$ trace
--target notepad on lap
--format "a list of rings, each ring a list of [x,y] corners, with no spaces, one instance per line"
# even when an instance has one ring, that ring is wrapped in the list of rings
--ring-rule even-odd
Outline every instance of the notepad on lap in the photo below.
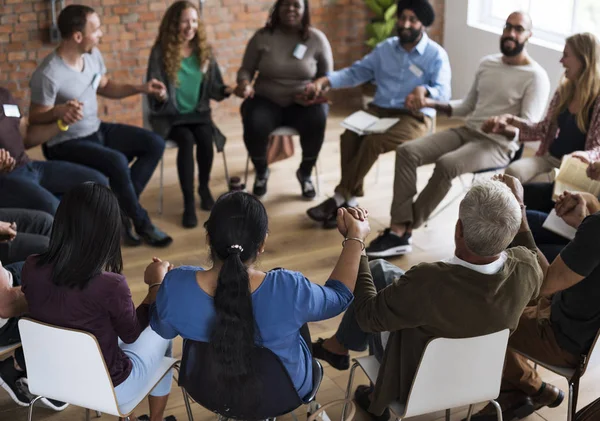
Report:
[[[341,122],[341,126],[362,136],[363,135],[380,133],[384,133],[391,127],[397,123],[400,119],[398,118],[379,118],[363,111],[357,111],[349,116]]]
[[[543,224],[542,227],[557,234],[570,240],[574,238],[577,230],[566,223],[562,218],[558,217],[555,210],[553,209]]]
[[[590,193],[597,197],[600,195],[600,182],[591,179],[587,176],[586,172],[588,165],[577,159],[569,156],[565,156],[562,161],[560,168],[556,177],[555,182],[552,199],[555,200],[565,191],[573,192],[577,192],[577,191]]]

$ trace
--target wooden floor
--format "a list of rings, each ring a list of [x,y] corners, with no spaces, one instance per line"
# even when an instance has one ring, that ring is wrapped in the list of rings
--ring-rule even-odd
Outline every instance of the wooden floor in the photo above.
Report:
[[[269,193],[264,199],[270,218],[269,236],[266,250],[258,264],[265,270],[279,266],[303,272],[311,281],[324,284],[341,251],[341,238],[337,231],[325,231],[306,217],[305,210],[331,194],[340,177],[339,156],[340,114],[330,116],[325,143],[319,160],[321,195],[315,202],[303,201],[294,174],[300,159],[300,152],[288,160],[273,165],[269,185]],[[147,289],[143,282],[143,271],[154,255],[178,265],[186,264],[207,265],[207,251],[202,223],[209,214],[199,211],[199,226],[191,230],[181,228],[182,200],[176,172],[176,150],[172,149],[165,152],[164,199],[164,213],[158,216],[159,176],[158,170],[143,194],[142,201],[157,225],[173,236],[174,242],[167,250],[158,250],[145,246],[123,249],[125,272],[136,303],[142,301]],[[451,256],[453,252],[453,232],[458,210],[458,200],[438,217],[414,233],[414,252],[391,261],[406,270],[416,263],[436,261]],[[389,224],[389,209],[392,199],[394,153],[389,153],[379,159],[379,177],[375,166],[367,177],[365,189],[367,194],[359,203],[369,209],[372,230],[371,239]],[[242,176],[246,158],[246,151],[241,140],[242,130],[238,118],[218,123],[228,138],[227,151],[230,173]],[[325,376],[317,396],[318,402],[325,403],[344,396],[348,378],[348,371],[338,371],[325,364]],[[84,409],[71,406],[61,413],[38,408],[33,419],[49,421],[84,420]],[[579,408],[600,396],[600,371],[589,372],[582,382]],[[16,406],[0,388],[0,421],[19,421],[27,419],[27,409]],[[566,420],[566,398],[564,403],[557,409],[545,408],[528,417],[527,421],[549,420],[553,421]],[[211,187],[215,196],[226,191],[222,157],[219,153],[215,158]],[[175,415],[179,421],[187,419],[180,390],[174,385],[166,413]],[[313,338],[326,337],[334,334],[341,316],[310,325]],[[195,420],[212,420],[215,416],[195,403],[192,408]],[[418,179],[419,189],[423,187],[431,175],[432,165],[419,168]],[[565,388],[567,382],[549,373],[544,373],[544,379]],[[444,414],[441,412],[413,419],[423,421],[443,419]],[[466,416],[466,408],[453,409],[452,420],[460,420]],[[462,189],[456,180],[454,186],[447,199],[459,195]],[[439,118],[437,130],[443,130],[453,123]],[[327,412],[332,420],[338,420],[340,415],[339,407]],[[181,340],[175,339],[175,356],[180,356]],[[367,421],[371,418],[359,411],[355,419]],[[365,383],[365,378],[361,373],[355,380],[355,385]],[[145,402],[139,407],[138,414],[147,413]],[[300,407],[296,412],[298,416],[304,416],[306,409]],[[103,415],[102,420],[114,420],[109,415]],[[33,151],[32,157],[40,157],[39,151]],[[292,419],[290,414],[282,419]]]

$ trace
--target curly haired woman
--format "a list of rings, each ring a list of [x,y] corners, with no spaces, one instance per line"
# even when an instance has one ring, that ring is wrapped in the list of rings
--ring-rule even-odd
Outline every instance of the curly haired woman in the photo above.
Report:
[[[213,143],[223,146],[225,139],[211,119],[210,99],[220,101],[229,96],[233,90],[223,83],[221,72],[208,44],[204,24],[199,18],[199,11],[194,4],[186,0],[181,0],[172,4],[165,13],[160,26],[159,33],[150,55],[147,74],[148,79],[154,78],[163,82],[168,87],[165,95],[160,98],[148,97],[150,109],[150,122],[155,132],[177,143],[178,147],[177,164],[179,178],[184,200],[184,209],[182,225],[187,228],[194,228],[197,224],[194,194],[194,169],[193,148],[196,144],[196,159],[199,171],[199,184],[200,208],[209,211],[215,203],[209,188],[210,173],[213,161]]]

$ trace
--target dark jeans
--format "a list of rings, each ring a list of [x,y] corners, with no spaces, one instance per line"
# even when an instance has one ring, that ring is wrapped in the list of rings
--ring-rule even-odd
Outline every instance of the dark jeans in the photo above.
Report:
[[[552,200],[552,196],[554,187],[554,183],[528,183],[523,186],[524,190],[524,202],[528,209],[529,210],[533,210],[548,213],[554,208],[554,203]]]
[[[18,208],[39,210],[54,215],[59,203],[59,197],[75,186],[88,181],[108,185],[108,180],[103,174],[91,168],[65,161],[33,161],[15,169],[11,172],[0,176],[0,206],[7,208]]]
[[[557,257],[562,249],[569,243],[568,239],[554,233],[541,227],[548,216],[548,213],[532,210],[527,210],[527,220],[536,244],[550,264]]]
[[[5,325],[0,328],[0,346],[5,346],[20,342],[20,336],[18,328],[18,317],[14,317],[9,319]],[[3,266],[13,275],[13,287],[21,286],[21,274],[24,261]],[[20,367],[24,369],[25,365],[24,356],[21,347],[15,351],[15,357]]]
[[[196,124],[192,125],[177,125],[172,128],[168,137],[171,140],[177,143],[178,147],[177,162],[178,175],[184,199],[184,203],[193,203],[194,199],[194,160],[193,149],[196,144],[196,161],[198,165],[199,179],[199,186],[208,186],[214,155],[212,139],[212,128],[210,124]]]
[[[267,147],[270,134],[279,127],[286,126],[293,128],[299,132],[303,155],[300,170],[304,176],[309,176],[316,162],[323,143],[329,106],[325,104],[306,106],[295,104],[286,107],[282,107],[263,97],[255,96],[244,101],[241,107],[242,120],[244,131],[244,141],[249,154],[259,176],[264,174],[267,168]]]
[[[17,235],[12,241],[0,243],[0,261],[4,264],[8,264],[23,261],[29,256],[33,254],[38,254],[46,251],[48,247],[53,221],[53,217],[49,214],[37,210],[17,209],[0,209],[0,221],[9,222],[15,222],[17,226]]]
[[[346,311],[339,326],[335,336],[339,343],[343,345],[346,349],[356,351],[365,351],[369,346],[370,354],[375,356],[381,363],[384,352],[385,345],[382,341],[382,339],[387,342],[388,331],[380,334],[375,334],[367,333],[361,330],[356,320],[354,306],[353,302]],[[378,292],[382,290],[404,274],[403,270],[383,259],[378,259],[370,262],[369,264],[373,278],[373,282]]]
[[[138,127],[121,124],[103,123],[97,132],[84,138],[74,139],[44,149],[46,158],[52,160],[62,160],[81,164],[96,169],[108,177],[111,189],[115,194],[125,214],[132,219],[135,227],[138,232],[143,230],[151,224],[148,214],[139,202],[139,197],[152,175],[163,154],[165,146],[164,140],[156,134]],[[135,161],[129,168],[129,162]]]

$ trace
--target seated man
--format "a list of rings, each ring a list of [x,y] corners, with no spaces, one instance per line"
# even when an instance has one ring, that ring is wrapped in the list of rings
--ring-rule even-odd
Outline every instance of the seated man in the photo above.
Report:
[[[421,356],[427,342],[434,337],[460,338],[484,335],[505,329],[516,330],[520,316],[528,302],[538,295],[543,276],[525,218],[524,207],[507,186],[499,181],[489,181],[471,188],[461,203],[455,231],[455,255],[445,261],[418,264],[406,272],[380,259],[370,262],[374,281],[361,281],[360,275],[354,291],[355,300],[346,312],[334,337],[313,343],[313,355],[328,362],[338,369],[348,369],[348,350],[363,351],[372,337],[371,333],[390,332],[383,358],[380,343],[375,342],[373,351],[382,364],[374,390],[366,386],[358,386],[355,396],[358,405],[373,414],[377,420],[388,420],[389,414],[386,408],[394,400],[406,401]],[[515,244],[525,245],[507,248],[514,238]]]
[[[0,87],[0,105],[4,111],[0,117],[0,207],[14,208],[33,209],[54,215],[58,206],[59,201],[58,197],[76,185],[89,181],[108,185],[108,181],[104,175],[93,169],[85,166],[63,161],[31,161],[24,149],[44,142],[61,133],[56,124],[34,125],[27,130],[27,123],[20,110],[15,99],[8,90]]]
[[[28,307],[20,286],[21,272],[24,262],[13,263],[4,267],[0,261],[0,347],[21,342],[18,327],[19,317],[27,313]],[[0,362],[0,385],[19,406],[28,406],[33,398],[28,389],[25,368],[25,362],[22,348],[18,348],[14,353],[14,357],[10,357]],[[49,408],[60,411],[66,408],[68,404],[45,398],[39,400]]]
[[[49,214],[40,211],[25,209],[0,209],[0,260],[6,264],[24,261],[30,255],[44,252],[47,250],[53,222],[53,217]]]
[[[451,188],[452,180],[458,175],[490,168],[505,167],[519,147],[517,130],[506,130],[501,134],[485,134],[481,127],[489,117],[505,113],[514,113],[534,121],[541,119],[549,93],[549,79],[544,69],[529,57],[524,47],[531,35],[531,21],[528,15],[516,12],[508,16],[500,42],[501,54],[487,56],[482,59],[473,84],[466,98],[449,104],[443,104],[428,98],[424,98],[424,105],[435,108],[451,116],[467,117],[465,126],[430,135],[399,146],[396,151],[394,191],[391,213],[391,227],[373,241],[367,249],[367,255],[371,257],[386,257],[412,252],[411,242],[412,230],[420,226],[443,199]],[[417,168],[432,163],[436,164],[432,177],[414,202],[417,191]]]
[[[549,266],[546,260],[540,261],[545,275],[538,304],[526,308],[519,322],[519,326],[510,339],[504,370],[500,403],[504,412],[518,410],[525,415],[544,406],[556,407],[563,401],[564,393],[555,386],[545,383],[524,357],[511,349],[516,349],[548,364],[563,367],[577,368],[582,355],[587,354],[600,328],[600,314],[597,309],[600,298],[600,256],[597,245],[600,234],[600,203],[592,196],[577,193],[563,195],[557,205],[557,212],[566,223],[578,229],[575,237],[560,253]],[[472,421],[485,421],[495,419],[495,409],[487,407],[472,417]]]
[[[57,20],[62,39],[57,49],[47,56],[33,74],[31,81],[31,105],[29,118],[32,125],[54,123],[61,131],[43,146],[44,153],[48,159],[75,162],[98,170],[108,177],[110,185],[126,215],[132,219],[136,233],[149,245],[159,247],[169,246],[173,239],[153,225],[146,211],[139,203],[139,197],[153,173],[162,156],[165,145],[161,137],[149,131],[133,126],[101,122],[98,116],[97,93],[108,98],[124,98],[140,93],[163,96],[166,87],[155,79],[141,86],[117,83],[107,77],[102,55],[96,47],[102,35],[99,17],[90,6],[70,5],[62,10]],[[140,238],[126,229],[126,243],[132,245],[140,244]],[[128,163],[135,160],[130,169]]]
[[[373,80],[377,87],[374,100],[369,106],[368,112],[378,117],[399,117],[400,121],[384,133],[361,136],[347,129],[340,137],[341,159],[341,180],[335,190],[334,196],[315,207],[308,209],[307,214],[311,219],[324,223],[325,228],[334,228],[337,208],[344,206],[356,206],[358,197],[364,196],[363,185],[364,178],[380,154],[391,151],[404,142],[423,136],[429,132],[436,113],[435,109],[415,104],[424,104],[425,97],[441,101],[449,101],[451,72],[447,54],[443,48],[428,37],[425,28],[434,22],[434,12],[432,6],[425,0],[398,0],[397,27],[398,36],[392,37],[381,43],[368,55],[348,68],[333,72],[313,83],[317,95],[326,90],[356,86]]]

